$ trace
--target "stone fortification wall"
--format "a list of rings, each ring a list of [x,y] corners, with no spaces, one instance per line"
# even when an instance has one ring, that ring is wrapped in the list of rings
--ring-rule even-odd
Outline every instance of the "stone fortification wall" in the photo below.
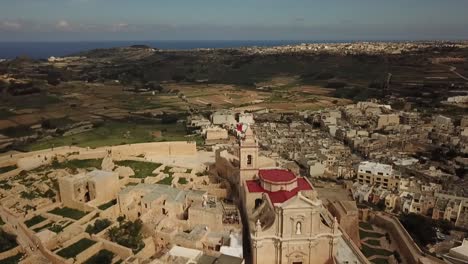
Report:
[[[225,150],[217,150],[215,154],[215,156],[216,164],[215,162],[216,170],[219,176],[228,180],[232,183],[234,184],[238,184],[239,173],[239,169],[233,165],[229,159],[230,158],[230,154]]]
[[[19,153],[11,155],[7,154],[0,156],[0,167],[10,166],[16,164],[20,170],[31,170],[44,165],[50,164],[54,157],[61,156],[67,157],[71,159],[93,159],[102,158],[109,153],[111,153],[113,159],[122,159],[129,156],[147,155],[158,156],[186,156],[195,155],[197,151],[195,142],[153,142],[149,143],[131,144],[116,146],[102,147],[94,149],[68,146],[25,153]]]
[[[441,260],[431,256],[424,253],[413,240],[409,234],[405,229],[397,218],[393,216],[389,216],[381,214],[375,214],[370,217],[371,222],[377,226],[383,228],[389,232],[396,243],[402,256],[408,263],[433,264],[440,264],[445,263]]]

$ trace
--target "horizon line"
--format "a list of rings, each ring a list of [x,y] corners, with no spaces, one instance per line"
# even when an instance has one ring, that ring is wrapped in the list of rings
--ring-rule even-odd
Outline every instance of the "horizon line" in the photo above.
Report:
[[[148,39],[144,40],[76,40],[0,40],[0,43],[81,43],[114,42],[233,42],[237,41],[248,42],[301,42],[305,43],[310,42],[378,42],[464,42],[468,41],[468,38],[464,39],[451,38],[443,39],[429,39],[431,38],[423,39],[386,39],[384,38],[380,39],[375,39],[305,39],[192,39],[164,39],[158,40],[156,39],[152,40]]]

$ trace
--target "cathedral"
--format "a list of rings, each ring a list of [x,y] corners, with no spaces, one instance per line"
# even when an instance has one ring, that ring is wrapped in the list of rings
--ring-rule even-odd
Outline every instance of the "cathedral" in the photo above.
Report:
[[[217,151],[216,161],[219,176],[227,177],[237,188],[236,192],[243,214],[247,221],[249,234],[243,234],[249,237],[251,257],[251,263],[256,264],[271,263],[294,264],[357,263],[369,263],[349,237],[343,232],[338,223],[323,205],[311,183],[307,178],[298,176],[290,171],[275,167],[275,162],[265,157],[259,157],[259,146],[256,138],[252,130],[248,128],[238,147],[230,151],[226,150]]]

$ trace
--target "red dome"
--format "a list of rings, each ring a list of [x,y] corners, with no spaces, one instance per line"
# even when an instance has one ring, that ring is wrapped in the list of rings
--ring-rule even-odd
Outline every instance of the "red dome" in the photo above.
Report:
[[[280,183],[288,183],[292,182],[296,180],[296,176],[291,171],[280,169],[267,169],[263,170],[259,170],[259,177],[264,181],[275,184],[275,183],[279,184]]]

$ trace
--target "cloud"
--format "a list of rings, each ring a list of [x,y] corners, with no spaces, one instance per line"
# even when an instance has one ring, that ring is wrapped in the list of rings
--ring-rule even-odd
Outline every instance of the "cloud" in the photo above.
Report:
[[[4,22],[0,22],[0,30],[9,31],[17,31],[21,29],[22,28],[22,24],[20,22],[14,21],[2,21]]]
[[[111,31],[114,32],[118,32],[123,31],[130,28],[128,27],[131,26],[127,23],[120,23],[112,25]]]
[[[70,30],[72,28],[69,22],[65,20],[61,20],[56,23],[56,28],[60,30]]]

